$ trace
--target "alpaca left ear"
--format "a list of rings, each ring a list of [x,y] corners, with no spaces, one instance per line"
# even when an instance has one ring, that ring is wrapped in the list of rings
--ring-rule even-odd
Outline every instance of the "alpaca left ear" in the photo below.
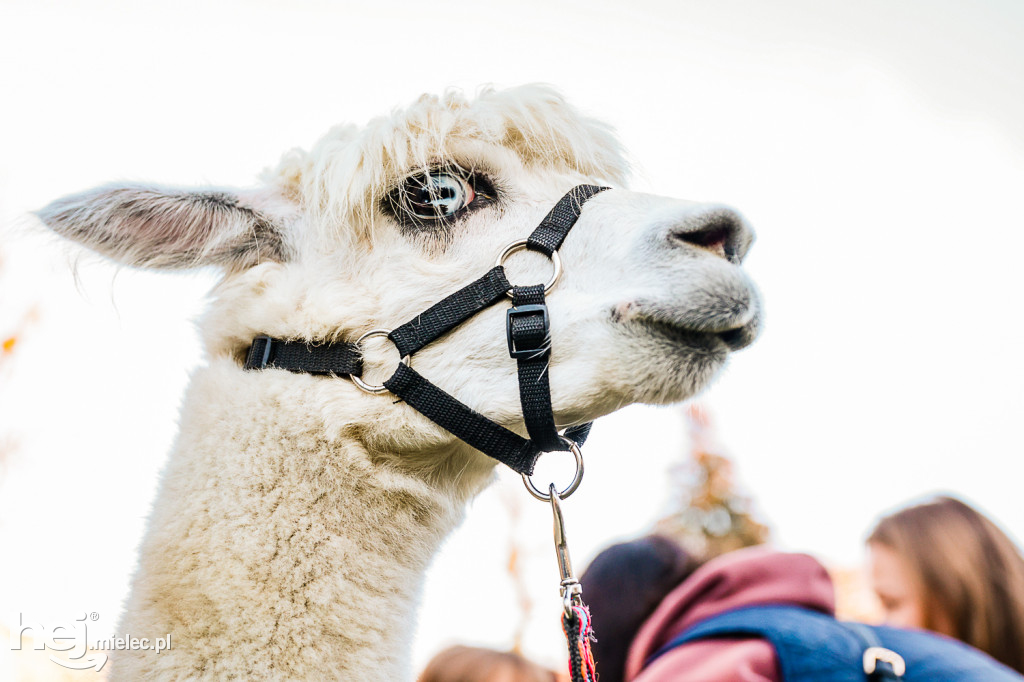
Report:
[[[214,189],[186,190],[142,185],[114,184],[58,199],[38,212],[38,217],[52,230],[122,264],[139,267],[167,269],[183,269],[214,265],[233,271],[245,269],[264,261],[287,261],[289,256],[284,227],[297,216],[298,208],[272,188],[244,191]]]

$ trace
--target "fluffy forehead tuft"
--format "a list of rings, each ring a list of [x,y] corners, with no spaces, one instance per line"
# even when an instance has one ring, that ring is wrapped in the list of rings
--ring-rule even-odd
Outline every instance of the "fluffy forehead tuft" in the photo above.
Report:
[[[629,169],[619,142],[609,126],[579,113],[553,88],[542,85],[529,85],[503,90],[485,89],[474,99],[468,99],[459,91],[450,91],[442,96],[424,95],[407,108],[394,110],[390,116],[376,118],[362,128],[351,125],[335,127],[308,152],[295,151],[283,158],[274,178],[292,191],[308,211],[314,225],[333,232],[342,226],[359,238],[369,238],[380,201],[390,188],[409,173],[447,163],[460,163],[457,150],[471,144],[492,145],[514,155],[525,168],[575,173],[597,182],[623,185]]]

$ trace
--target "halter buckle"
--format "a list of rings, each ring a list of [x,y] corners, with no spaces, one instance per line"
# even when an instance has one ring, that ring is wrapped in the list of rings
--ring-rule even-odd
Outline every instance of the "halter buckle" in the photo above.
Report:
[[[506,329],[508,348],[511,357],[517,359],[531,359],[541,357],[550,350],[550,329],[548,307],[543,304],[527,304],[507,309]],[[528,336],[536,338],[532,342],[522,339],[523,334],[516,334],[513,329],[513,319],[525,317],[531,315],[542,315],[543,334],[532,333]]]

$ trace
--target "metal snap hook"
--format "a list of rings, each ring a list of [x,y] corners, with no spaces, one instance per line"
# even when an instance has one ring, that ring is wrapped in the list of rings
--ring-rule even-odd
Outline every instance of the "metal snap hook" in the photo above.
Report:
[[[573,454],[576,464],[576,473],[571,483],[564,490],[555,493],[561,501],[566,499],[577,490],[582,480],[584,472],[584,464],[581,451],[578,445],[573,441],[564,436],[560,436],[561,440],[568,446],[569,450]],[[550,494],[542,491],[535,486],[530,476],[526,474],[522,474],[523,481],[529,493],[538,500],[547,502],[552,499]]]
[[[381,394],[389,391],[383,384],[379,385],[372,385],[362,380],[359,376],[351,375],[350,377],[357,387],[367,393],[374,394]],[[356,340],[355,345],[361,348],[362,342],[367,339],[378,336],[382,336],[387,338],[391,331],[386,329],[374,329],[365,333]],[[411,356],[408,355],[401,358],[401,363],[411,367]]]
[[[560,588],[565,616],[570,619],[574,617],[572,607],[582,605],[582,587],[574,574],[565,529],[565,524],[560,504],[560,498],[554,483],[550,483],[548,496],[553,514],[553,532],[554,542],[561,580]]]
[[[553,273],[551,277],[544,286],[544,292],[548,293],[557,282],[562,273],[562,267],[560,258],[557,251],[553,251],[549,257],[552,262],[553,268]],[[527,248],[528,239],[522,239],[514,242],[505,247],[495,262],[495,266],[502,266],[507,257],[513,253]],[[511,288],[505,293],[510,299],[513,294]]]

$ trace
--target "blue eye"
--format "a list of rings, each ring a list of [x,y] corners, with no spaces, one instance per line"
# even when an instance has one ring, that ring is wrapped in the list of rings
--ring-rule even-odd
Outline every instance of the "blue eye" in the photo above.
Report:
[[[433,171],[426,174],[414,176],[407,179],[403,188],[406,200],[403,205],[412,217],[419,220],[442,221],[452,218],[458,211],[472,203],[476,196],[472,186],[460,176],[440,171]]]

